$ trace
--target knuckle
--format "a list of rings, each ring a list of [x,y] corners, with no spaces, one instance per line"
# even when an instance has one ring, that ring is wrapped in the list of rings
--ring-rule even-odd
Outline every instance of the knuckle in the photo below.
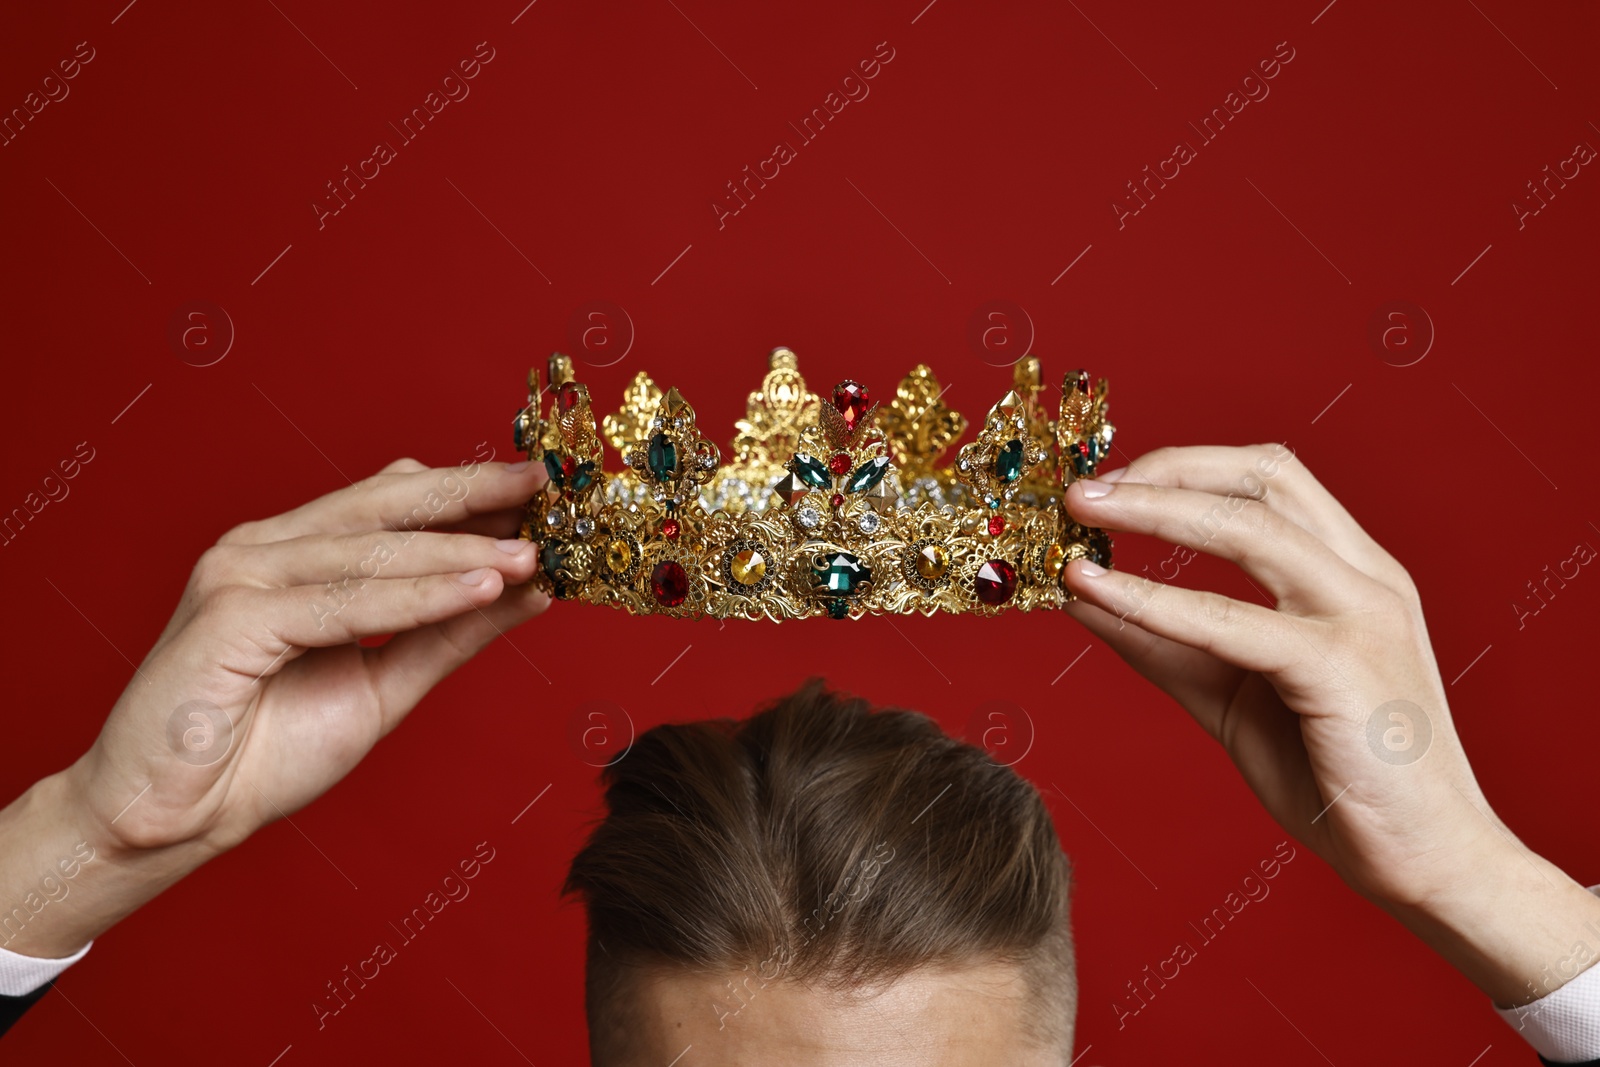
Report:
[[[251,521],[239,524],[226,532],[218,541],[218,545],[239,545],[255,543],[259,542],[258,531],[261,524]]]
[[[1244,450],[1249,466],[1266,478],[1272,478],[1300,466],[1293,451],[1287,444],[1273,442],[1251,445]]]
[[[1368,610],[1380,624],[1392,625],[1404,621],[1407,605],[1399,593],[1380,583],[1374,582],[1375,588],[1368,592],[1367,597]]]
[[[1245,497],[1235,497],[1243,503],[1238,509],[1238,514],[1244,534],[1252,541],[1267,540],[1275,540],[1282,535],[1284,519],[1277,512],[1257,499]]]
[[[385,484],[387,477],[387,472],[379,472],[363,478],[356,482],[350,487],[356,494],[363,495],[369,494]]]
[[[197,561],[191,573],[191,584],[197,594],[203,597],[211,595],[231,583],[235,574],[236,552],[231,546],[220,544],[205,551]]]
[[[199,609],[200,614],[213,623],[225,620],[236,620],[246,616],[250,610],[249,605],[253,598],[251,592],[242,586],[232,585],[224,585],[212,591],[202,599]]]
[[[1420,592],[1408,570],[1390,555],[1386,552],[1381,552],[1377,568],[1384,584],[1392,590],[1409,605],[1420,605]]]
[[[1396,563],[1393,569],[1393,582],[1396,590],[1404,601],[1413,606],[1420,606],[1420,592],[1414,581],[1407,570]]]
[[[1414,615],[1411,603],[1398,591],[1375,580],[1367,583],[1359,598],[1360,607],[1343,628],[1347,639],[1364,653],[1383,654],[1390,652],[1399,644],[1408,642],[1414,634]]]
[[[1200,602],[1200,617],[1205,628],[1213,634],[1225,631],[1236,625],[1238,621],[1238,612],[1234,601],[1221,595],[1210,594],[1203,597]]]
[[[380,474],[411,473],[427,469],[420,461],[410,457],[402,457],[388,464],[379,472]]]
[[[1153,481],[1157,480],[1156,473],[1166,469],[1180,456],[1181,450],[1179,446],[1162,446],[1143,454],[1130,465],[1137,468]]]

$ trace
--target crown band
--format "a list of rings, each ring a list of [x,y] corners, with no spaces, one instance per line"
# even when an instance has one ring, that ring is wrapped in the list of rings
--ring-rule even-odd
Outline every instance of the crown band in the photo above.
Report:
[[[1041,367],[1034,356],[1016,363],[1012,389],[991,409],[976,439],[959,450],[953,467],[939,468],[938,459],[966,428],[966,418],[941,403],[943,389],[926,365],[912,369],[887,405],[874,403],[861,383],[841,381],[827,401],[808,391],[792,350],[777,348],[760,389],[751,394],[726,466],[718,445],[700,436],[693,409],[673,387],[665,393],[642,371],[628,384],[621,409],[596,423],[587,387],[575,381],[569,356],[550,357],[548,416],[537,368],[529,372],[529,399],[514,421],[515,448],[545,465],[549,484],[529,502],[521,536],[541,543],[538,585],[556,598],[606,604],[638,614],[786,619],[820,615],[842,618],[871,614],[994,613],[1006,608],[1060,607],[1072,598],[1060,580],[1067,562],[1082,557],[1109,567],[1112,541],[1105,531],[1074,523],[1062,505],[1064,487],[1090,475],[1110,447],[1114,427],[1106,420],[1107,382],[1092,386],[1086,371],[1067,373],[1056,419],[1047,418],[1039,401]],[[601,435],[625,460],[623,472],[604,471]]]

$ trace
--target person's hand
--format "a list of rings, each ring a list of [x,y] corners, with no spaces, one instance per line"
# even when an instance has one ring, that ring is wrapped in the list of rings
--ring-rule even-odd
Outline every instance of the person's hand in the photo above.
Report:
[[[1199,551],[1237,563],[1268,603],[1251,603],[1074,561],[1067,570],[1067,588],[1079,598],[1067,609],[1146,677],[1173,696],[1226,751],[1273,818],[1329,863],[1356,890],[1391,911],[1503,1004],[1527,999],[1528,985],[1568,950],[1581,923],[1600,915],[1600,902],[1517,841],[1485,802],[1454,729],[1416,588],[1403,567],[1372,539],[1284,446],[1163,448],[1094,480],[1079,480],[1065,494],[1069,514],[1084,524],[1151,535],[1180,547],[1157,569],[1168,580]],[[1508,911],[1545,908],[1549,924],[1524,917],[1521,927],[1504,924]]]
[[[94,745],[75,765],[32,790],[46,799],[12,806],[2,827],[6,844],[15,850],[23,814],[36,821],[53,808],[57,853],[69,837],[83,839],[102,863],[90,863],[51,921],[30,923],[16,951],[40,956],[65,955],[207,858],[234,846],[261,826],[307,805],[347,774],[383,736],[396,727],[431,687],[502,633],[541,612],[549,602],[527,582],[536,568],[537,546],[516,539],[520,506],[543,481],[538,464],[474,463],[434,469],[402,459],[372,477],[276,517],[235,527],[199,559],[171,621],[115,705]],[[396,635],[381,646],[364,647],[361,638]]]

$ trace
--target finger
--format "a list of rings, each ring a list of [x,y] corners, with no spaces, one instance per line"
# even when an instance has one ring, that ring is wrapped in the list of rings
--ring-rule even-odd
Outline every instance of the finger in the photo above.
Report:
[[[1076,598],[1066,605],[1066,612],[1107,645],[1136,671],[1176,700],[1214,737],[1218,735],[1222,708],[1246,672],[1213,656],[1142,628],[1136,615],[1124,619],[1081,598]]]
[[[1242,447],[1202,446],[1159,448],[1130,462],[1127,467],[1101,475],[1101,480],[1139,482],[1261,500],[1324,541],[1346,561],[1371,576],[1394,587],[1400,565],[1360,526],[1344,507],[1283,444],[1266,444]]]
[[[1294,619],[1268,608],[1234,600],[1212,592],[1187,589],[1105,569],[1085,560],[1072,561],[1065,573],[1070,591],[1125,623],[1132,623],[1146,631],[1201,651],[1242,669],[1273,675],[1288,673],[1304,661],[1307,649],[1293,627],[1317,625],[1314,620]]]
[[[531,542],[451,533],[417,533],[386,531],[352,535],[310,536],[252,546],[220,546],[209,553],[198,569],[203,592],[229,581],[269,587],[288,587],[342,582],[350,579],[409,578],[433,574],[461,573],[487,567],[500,571],[508,583],[527,581],[535,570],[536,548]]]
[[[357,533],[378,529],[414,532],[449,526],[475,516],[503,510],[528,501],[548,479],[542,464],[523,462],[508,464],[489,462],[409,471],[387,470],[278,516],[239,527],[224,537],[223,544],[259,544],[311,535]]]
[[[473,516],[444,528],[452,532],[461,532],[501,539],[515,538],[519,535],[526,515],[525,507],[520,503],[515,506]]]
[[[1149,534],[1168,542],[1232,561],[1265,586],[1275,601],[1295,609],[1331,613],[1351,607],[1369,588],[1372,581],[1311,533],[1259,500],[1119,480],[1110,483],[1079,479],[1065,493],[1068,512],[1087,525]]]
[[[367,651],[372,679],[378,696],[384,733],[394,728],[433,686],[509,630],[544,612],[551,602],[547,596],[529,583],[507,587],[494,602],[450,619],[401,634],[383,646]]]
[[[204,602],[200,613],[214,616],[205,629],[215,632],[231,629],[255,639],[269,655],[290,647],[328,647],[378,635],[398,634],[463,614],[493,601],[504,587],[503,575],[492,568],[483,568],[469,573],[406,578],[380,578],[284,589],[260,589],[237,586],[217,591]]]
[[[1297,716],[1274,699],[1262,699],[1272,684],[1259,673],[1239,669],[1207,654],[1142,629],[1137,618],[1124,619],[1077,598],[1066,609],[1138,671],[1176,699],[1207,734],[1220,743],[1239,768],[1244,779],[1275,817],[1286,819],[1299,811],[1313,811],[1324,804],[1306,805],[1317,796]]]

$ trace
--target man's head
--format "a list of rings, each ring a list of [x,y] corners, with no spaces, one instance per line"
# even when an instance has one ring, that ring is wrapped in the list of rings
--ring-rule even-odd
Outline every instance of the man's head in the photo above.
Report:
[[[589,919],[586,996],[593,1062],[600,1067],[664,1066],[691,1044],[695,1064],[838,1064],[1060,1067],[1069,1060],[1077,990],[1068,916],[1069,869],[1043,801],[1028,782],[915,712],[870,709],[864,701],[831,693],[815,680],[748,719],[708,721],[652,728],[605,774],[607,815],[573,862],[566,888],[583,896]]]

